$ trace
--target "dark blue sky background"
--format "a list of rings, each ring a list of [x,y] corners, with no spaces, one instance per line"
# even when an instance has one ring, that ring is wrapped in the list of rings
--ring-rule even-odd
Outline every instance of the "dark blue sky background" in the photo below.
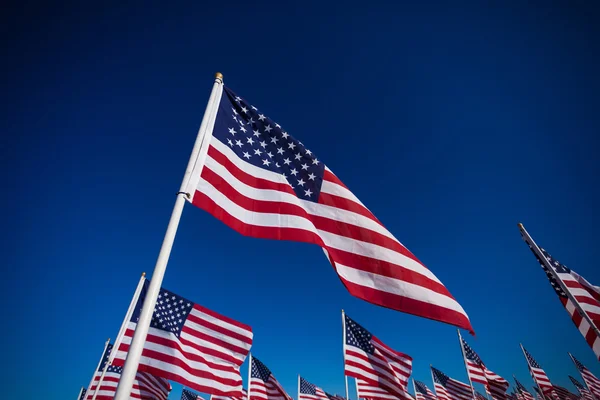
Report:
[[[517,222],[522,221],[536,240],[557,258],[598,285],[598,269],[600,90],[600,13],[595,2],[502,2],[388,3],[286,4],[216,2],[163,5],[124,2],[119,5],[22,2],[5,9],[2,17],[2,141],[4,262],[0,293],[4,306],[2,335],[5,345],[3,398],[75,399],[80,385],[87,385],[107,337],[114,339],[141,271],[151,273],[216,71],[224,73],[225,83],[281,124],[319,156],[407,247],[441,279],[469,314],[478,337],[467,339],[491,369],[509,379],[513,373],[525,384],[532,386],[518,343],[523,342],[555,383],[574,389],[566,376],[577,373],[567,355],[570,350],[600,377],[600,366],[561,306],[536,261],[518,234]],[[454,327],[379,308],[349,296],[318,246],[243,238],[200,209],[186,206],[164,283],[164,287],[252,326],[255,333],[253,351],[295,397],[297,373],[331,392],[343,393],[341,309],[396,349],[414,356],[414,377],[431,385],[429,363],[458,379],[467,380]],[[175,384],[172,397],[177,399],[182,388]]]

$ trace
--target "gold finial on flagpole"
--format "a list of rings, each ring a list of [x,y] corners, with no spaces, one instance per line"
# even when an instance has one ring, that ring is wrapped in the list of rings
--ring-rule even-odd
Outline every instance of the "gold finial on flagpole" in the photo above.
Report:
[[[142,277],[145,277],[146,275],[146,273],[144,272],[142,272]]]
[[[219,72],[218,71],[215,75],[216,80],[217,79],[221,79],[219,80],[223,81],[223,75]]]
[[[519,228],[523,228],[523,224],[519,222],[518,225]]]

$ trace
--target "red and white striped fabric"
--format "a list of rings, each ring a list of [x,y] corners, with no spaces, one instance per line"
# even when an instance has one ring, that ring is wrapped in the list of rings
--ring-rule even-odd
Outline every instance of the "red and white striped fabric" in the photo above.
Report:
[[[591,284],[582,277],[555,259],[546,251],[538,246],[520,224],[521,234],[542,267],[562,304],[569,314],[572,320],[598,359],[600,359],[600,288]],[[585,316],[581,315],[577,306],[582,310]]]
[[[555,396],[553,397],[557,400],[579,400],[579,396],[576,395],[572,393],[567,389],[563,387],[555,385],[553,385]]]
[[[330,400],[330,399],[322,388],[318,387],[299,376],[299,386],[298,399],[301,400]]]
[[[435,368],[431,367],[436,396],[441,400],[473,400],[473,391],[470,385],[451,378]]]
[[[211,400],[247,400],[247,391],[246,389],[242,389],[243,393],[243,395],[241,398],[237,397],[233,397],[221,396],[211,395]]]
[[[393,400],[404,399],[409,400],[413,397],[406,391],[400,396],[391,393],[386,390],[381,388],[377,386],[372,385],[365,381],[356,378],[356,382],[358,397],[361,398],[371,400]]]
[[[248,354],[252,343],[253,335],[250,327],[192,302],[161,287],[140,361],[139,370],[177,382],[199,392],[223,396],[242,397],[242,380],[239,368]],[[148,285],[146,281],[112,364],[119,366],[123,365],[135,330]]]
[[[553,386],[545,372],[536,361],[528,352],[525,348],[521,345],[526,358],[531,375],[534,380],[538,386],[545,396],[556,398],[557,394],[554,390]]]
[[[292,137],[277,124],[225,87],[222,94],[204,165],[200,161],[186,188],[190,202],[207,211],[233,229],[246,236],[313,243],[322,247],[341,280],[351,294],[369,302],[392,309],[451,324],[472,331],[472,326],[464,310],[435,275],[422,264],[405,246],[401,244],[341,181],[338,177],[297,140]]]
[[[166,400],[172,388],[168,380],[154,376],[145,372],[137,372],[130,396],[131,399],[149,400]],[[93,395],[97,389],[96,400],[113,400],[121,375],[122,367],[109,366],[98,389],[98,380],[95,380],[91,390]]]
[[[413,383],[415,392],[416,399],[419,400],[437,400],[437,399],[435,395],[423,382],[417,381],[413,379]]]
[[[582,399],[585,400],[596,400],[594,396],[586,387],[573,377],[569,376],[570,379],[574,386],[576,387],[580,394]]]
[[[529,392],[527,390],[523,384],[522,384],[513,376],[514,379],[517,387],[516,391],[516,395],[518,399],[519,400],[534,400],[534,396]]]
[[[600,399],[600,380],[586,367],[578,360],[571,354],[569,353],[570,356],[576,366],[582,377],[585,383],[591,392],[596,398]]]
[[[404,398],[407,391],[408,379],[412,372],[412,357],[394,350],[388,346],[364,328],[344,314],[345,327],[344,334],[345,341],[344,346],[345,374],[365,382],[374,387],[378,387],[399,398]]]
[[[250,364],[251,374],[248,392],[248,400],[294,400],[286,392],[276,379],[269,369],[260,361],[254,357],[251,357]]]
[[[479,356],[469,345],[459,333],[459,338],[463,351],[464,359],[467,369],[469,377],[471,381],[483,384],[486,388],[486,392],[490,394],[494,400],[506,400],[506,390],[508,389],[509,385],[508,381],[487,368]]]

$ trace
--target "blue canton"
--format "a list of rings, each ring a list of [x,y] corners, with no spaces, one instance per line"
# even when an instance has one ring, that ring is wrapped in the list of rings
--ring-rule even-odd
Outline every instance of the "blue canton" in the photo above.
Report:
[[[578,381],[574,378],[574,377],[570,376],[569,377],[575,387],[579,390],[586,390],[584,386]]]
[[[446,387],[447,383],[450,378],[442,372],[432,367],[433,376],[434,378],[434,382],[440,384],[445,387]]]
[[[122,366],[118,366],[110,365],[107,369],[107,373],[112,373],[121,374],[123,369],[123,367]]]
[[[79,396],[79,400],[83,400],[85,397],[87,390],[86,388],[82,388],[80,398]]]
[[[190,391],[186,389],[183,389],[181,397],[181,400],[196,400],[201,397],[195,393]]]
[[[113,344],[109,344],[104,352],[102,359],[102,361],[98,369],[98,372],[100,372],[104,370],[105,366],[107,363],[111,352],[113,348]]]
[[[261,362],[257,359],[253,357],[252,360],[252,364],[251,377],[256,378],[258,378],[265,382],[267,382],[269,379],[271,375],[271,371]]]
[[[527,351],[527,350],[524,349],[527,359],[529,363],[532,368],[541,369],[541,368],[539,365]]]
[[[419,381],[414,381],[416,390],[421,393],[427,395],[427,389],[424,383],[423,383]]]
[[[371,342],[372,334],[357,323],[345,315],[346,339],[346,344],[352,346],[359,348],[365,352],[369,354],[374,354],[375,349],[373,344]]]
[[[556,280],[554,276],[548,269],[546,265],[540,258],[533,248],[533,245],[527,241],[527,239],[522,235],[523,240],[527,243],[530,249],[538,261],[547,277],[552,287],[560,298],[567,298],[567,295],[560,285]],[[556,272],[561,273],[570,273],[570,270],[565,266],[559,262],[555,260],[542,248],[540,248],[543,255],[550,264],[554,266]]]
[[[574,357],[572,355],[572,358],[576,366],[579,371],[584,372],[585,367],[584,366],[581,362]]]
[[[179,338],[184,324],[194,305],[194,303],[165,289],[161,288],[158,297],[154,310],[150,326],[158,329],[172,333]],[[141,310],[148,289],[149,283],[147,279],[143,287],[134,311],[131,318],[131,322],[138,322]]]
[[[557,260],[553,259],[551,255],[545,250],[542,247],[540,250],[549,263],[551,264],[558,273],[570,273],[570,269],[563,264],[561,263]]]
[[[516,385],[518,390],[521,391],[526,391],[526,388],[515,378]]]
[[[214,137],[232,149],[238,157],[254,166],[283,175],[294,191],[298,198],[315,202],[319,199],[325,167],[323,163],[309,150],[300,142],[284,131],[280,125],[276,123],[225,86],[222,96],[213,132]]]
[[[310,383],[304,379],[305,378],[300,377],[300,393],[312,395],[316,395],[316,389],[315,385]]]
[[[469,345],[461,338],[465,352],[466,357],[467,359],[472,361],[481,366],[483,365],[483,363],[479,357]]]

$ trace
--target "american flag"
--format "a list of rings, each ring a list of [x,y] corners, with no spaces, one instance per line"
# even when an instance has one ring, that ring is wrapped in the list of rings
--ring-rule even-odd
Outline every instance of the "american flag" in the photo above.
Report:
[[[435,395],[424,383],[419,381],[413,380],[415,393],[416,397],[417,400],[437,400],[436,396]]]
[[[188,184],[189,201],[208,212],[243,235],[255,237],[313,243],[322,247],[341,280],[351,294],[369,302],[392,309],[440,321],[473,331],[467,314],[442,283],[408,249],[404,247],[316,155],[255,107],[225,87],[222,94],[204,166],[199,163]]]
[[[204,398],[198,394],[191,391],[187,389],[183,389],[182,391],[181,400],[204,400]]]
[[[431,367],[433,378],[435,392],[439,400],[469,400],[473,399],[473,394],[471,386],[449,377],[439,370],[433,367]]]
[[[138,370],[175,381],[200,392],[224,396],[242,397],[242,379],[240,373],[240,366],[248,355],[252,342],[253,335],[250,327],[203,307],[161,287],[155,307]],[[133,336],[148,287],[146,280],[131,318],[129,322],[113,364],[119,366],[123,365]]]
[[[475,396],[476,400],[488,400],[488,398],[479,392],[477,391],[475,391]]]
[[[581,383],[573,377],[569,376],[570,379],[573,384],[577,389],[581,395],[582,400],[595,400],[595,398],[589,390]]]
[[[523,384],[522,384],[513,376],[514,379],[516,384],[517,390],[517,395],[519,398],[519,400],[534,400],[534,399],[533,395],[529,392],[527,390]]]
[[[83,387],[81,387],[80,392],[78,399],[79,400],[83,400],[85,397],[87,389]]]
[[[530,372],[534,380],[545,396],[557,397],[553,389],[553,386],[545,372],[536,361],[528,352],[523,346],[521,346],[526,357]]]
[[[392,349],[345,314],[343,314],[345,329],[344,357],[345,363],[345,374],[363,381],[371,386],[380,388],[399,398],[404,398],[407,391],[408,380],[412,370],[412,357]]]
[[[524,240],[528,245],[540,264],[546,274],[551,285],[576,326],[594,352],[596,357],[600,359],[600,332],[598,329],[600,326],[600,288],[592,285],[582,277],[555,259],[545,250],[537,245],[525,230],[521,224],[520,226],[521,234]],[[572,299],[574,299],[589,319],[589,320],[582,316]],[[569,293],[565,292],[562,285],[557,280],[555,276],[556,275]],[[553,273],[547,268],[552,268]]]
[[[572,393],[567,389],[563,387],[555,385],[553,385],[556,400],[578,400],[580,397]]]
[[[298,400],[330,400],[326,393],[322,389],[307,381],[303,378],[299,376],[299,387]]]
[[[578,360],[571,354],[569,353],[570,356],[576,366],[589,390],[596,398],[600,399],[600,380],[588,369]]]
[[[254,357],[251,357],[251,375],[249,387],[249,400],[292,400],[292,397],[288,395],[268,368],[264,364]]]
[[[91,400],[93,397],[95,389],[99,381],[103,371],[105,367],[108,362],[113,346],[113,344],[106,344],[105,348],[97,368],[94,374],[91,382],[89,386],[86,391],[85,398],[87,400]]]
[[[341,396],[337,394],[332,394],[326,393],[327,397],[331,400],[346,400],[345,397]]]
[[[138,371],[134,380],[132,390],[129,397],[132,399],[151,400],[166,400],[172,388],[168,380],[154,376],[146,372],[140,372]],[[118,384],[120,380],[123,367],[119,366],[109,365],[98,389],[97,385],[99,383],[96,381],[90,391],[94,393],[97,389],[98,393],[95,400],[111,400],[114,398]]]
[[[242,389],[243,395],[241,398],[237,397],[219,396],[213,395],[212,394],[210,399],[213,400],[247,400],[247,393],[246,389]]]
[[[468,374],[472,382],[477,382],[485,385],[487,392],[496,400],[500,400],[505,399],[507,390],[509,386],[508,381],[487,368],[477,354],[459,334],[460,339],[464,350],[465,360],[467,367]]]
[[[403,399],[410,400],[411,396],[406,390],[400,395],[396,393],[393,394],[386,390],[361,379],[356,379],[356,383],[358,396],[360,398],[371,400],[394,400]]]
[[[516,393],[514,392],[514,388],[509,394],[507,391],[507,398],[510,400],[519,400]]]

